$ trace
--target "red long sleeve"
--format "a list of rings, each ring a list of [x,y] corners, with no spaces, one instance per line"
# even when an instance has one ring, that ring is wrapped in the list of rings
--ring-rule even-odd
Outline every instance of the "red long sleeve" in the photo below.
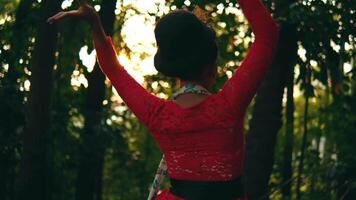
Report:
[[[220,92],[225,99],[231,106],[234,111],[243,113],[242,111],[248,106],[264,78],[271,64],[276,46],[278,41],[278,27],[268,11],[260,0],[238,0],[241,8],[250,25],[255,36],[255,40],[249,50],[247,55],[238,69],[236,69],[232,77],[225,83]]]
[[[104,44],[95,47],[99,64],[102,71],[109,79],[114,87],[117,91],[120,96],[130,109],[137,117],[140,121],[146,125],[146,127],[149,127],[157,110],[162,106],[164,100],[157,97],[153,95],[144,89],[137,81],[132,78],[118,61],[116,52],[113,45],[110,37],[107,37],[107,42]]]

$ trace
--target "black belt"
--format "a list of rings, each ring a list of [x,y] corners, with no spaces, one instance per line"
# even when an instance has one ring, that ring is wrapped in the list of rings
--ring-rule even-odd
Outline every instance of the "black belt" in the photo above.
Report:
[[[184,180],[170,179],[171,185],[170,192],[176,196],[183,198],[186,200],[234,200],[238,198],[244,197],[244,190],[242,182],[241,177],[228,181],[192,181]]]

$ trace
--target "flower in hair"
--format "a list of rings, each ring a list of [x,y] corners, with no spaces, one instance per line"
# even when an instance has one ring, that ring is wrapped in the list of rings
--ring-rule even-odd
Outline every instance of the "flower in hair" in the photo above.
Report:
[[[199,19],[206,24],[208,24],[210,22],[210,18],[208,12],[204,10],[198,6],[195,6],[193,10],[193,12],[198,18]]]

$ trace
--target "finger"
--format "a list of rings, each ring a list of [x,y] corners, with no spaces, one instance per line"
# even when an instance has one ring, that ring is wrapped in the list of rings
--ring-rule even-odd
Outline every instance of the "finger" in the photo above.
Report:
[[[53,23],[56,22],[58,18],[66,14],[64,12],[60,12],[55,15],[47,19],[48,24],[49,23]]]
[[[65,12],[64,12],[62,13],[61,13],[57,15],[50,19],[49,18],[49,23],[54,23],[58,21],[63,19],[69,15]]]
[[[58,16],[63,14],[63,11],[59,12],[48,19],[53,18],[54,18]]]
[[[51,24],[61,20],[65,18],[70,17],[77,16],[78,14],[79,13],[75,10],[71,10],[73,11],[61,12],[52,17],[47,20],[49,24],[50,23]]]

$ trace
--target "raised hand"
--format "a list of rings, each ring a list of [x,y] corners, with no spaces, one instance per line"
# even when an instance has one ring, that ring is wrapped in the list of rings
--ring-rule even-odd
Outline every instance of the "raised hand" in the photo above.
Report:
[[[87,21],[91,25],[93,25],[99,21],[99,17],[97,13],[94,8],[87,4],[82,2],[79,2],[80,6],[79,9],[75,10],[67,11],[62,11],[51,17],[47,19],[47,22],[51,24],[55,23],[63,19],[68,18],[75,18]]]
[[[106,41],[106,35],[101,23],[100,18],[98,14],[93,7],[92,7],[86,3],[79,1],[80,6],[78,10],[64,11],[60,12],[53,16],[47,19],[47,22],[51,24],[55,23],[63,19],[68,18],[75,18],[86,21],[91,25],[91,31],[94,42],[96,45],[100,45],[105,43]]]

